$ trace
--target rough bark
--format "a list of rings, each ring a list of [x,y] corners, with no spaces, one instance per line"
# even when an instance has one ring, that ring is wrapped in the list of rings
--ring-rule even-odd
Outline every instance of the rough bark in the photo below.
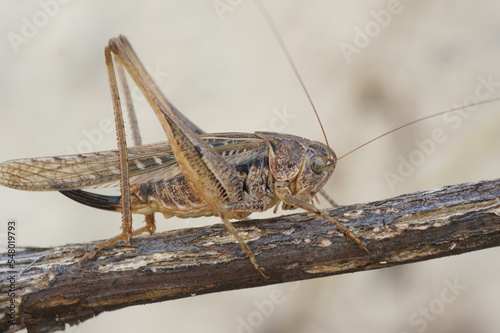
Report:
[[[96,260],[84,262],[81,269],[75,264],[83,253],[91,248],[91,244],[74,244],[51,248],[31,248],[16,252],[15,273],[10,273],[7,254],[0,255],[0,269],[3,277],[15,276],[16,325],[9,324],[9,316],[0,317],[0,331],[13,332],[26,327],[29,332],[49,332],[64,328],[65,323],[76,324],[105,311],[110,311],[133,305],[150,303],[221,291],[253,287],[386,267],[458,254],[500,245],[500,180],[458,185],[405,195],[371,203],[338,207],[324,212],[340,220],[359,236],[371,251],[369,255],[337,231],[331,223],[310,214],[297,214],[268,219],[239,222],[234,224],[270,277],[266,280],[257,273],[241,249],[222,224],[199,228],[185,229],[142,237],[133,238],[132,246],[121,246],[102,251]],[[7,310],[11,300],[5,291],[11,284],[3,278],[0,307]]]

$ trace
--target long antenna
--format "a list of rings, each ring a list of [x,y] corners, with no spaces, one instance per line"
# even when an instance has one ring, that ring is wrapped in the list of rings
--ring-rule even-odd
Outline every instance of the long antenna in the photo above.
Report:
[[[256,5],[270,28],[274,36],[281,48],[305,93],[313,109],[320,126],[325,139],[326,145],[330,148],[324,128],[312,99],[301,77],[289,52],[277,28],[267,10],[260,0],[254,0],[255,5]],[[367,142],[359,146],[338,158],[337,161],[349,155],[367,145],[383,137],[409,126],[419,122],[445,114],[463,109],[469,107],[487,104],[500,101],[500,97],[497,98],[481,101],[458,107],[420,118],[400,126],[392,130],[382,134]],[[331,160],[331,154],[329,148],[329,160]]]
[[[444,111],[427,116],[420,118],[400,126],[394,129],[376,137],[372,140],[368,141],[352,150],[338,158],[339,160],[347,156],[365,146],[381,138],[399,130],[419,122],[432,118],[448,113],[453,112],[469,107],[482,105],[500,101],[500,97],[482,101],[481,101],[463,106],[457,107]]]
[[[271,30],[274,36],[281,48],[303,89],[313,109],[322,131],[325,139],[325,142],[329,149],[329,160],[332,160],[331,151],[325,131],[315,106],[305,85],[300,75],[290,54],[277,28],[267,10],[260,0],[254,0],[254,2],[258,8]]]

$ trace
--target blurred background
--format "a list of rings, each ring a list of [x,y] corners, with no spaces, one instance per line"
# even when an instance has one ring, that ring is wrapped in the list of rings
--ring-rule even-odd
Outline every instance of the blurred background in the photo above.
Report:
[[[143,62],[175,106],[207,132],[272,130],[324,141],[311,108],[272,34],[252,1],[156,1],[125,3],[120,1],[59,1],[22,2],[11,0],[0,3],[0,119],[0,160],[115,149],[115,132],[108,127],[113,118],[103,54],[108,38],[125,33]],[[378,135],[417,118],[475,100],[500,96],[500,39],[499,2],[489,1],[402,1],[396,5],[391,1],[275,1],[265,2],[315,102],[332,147],[339,156]],[[387,269],[246,290],[234,291],[130,308],[103,314],[76,327],[67,328],[69,332],[123,331],[236,332],[499,332],[500,285],[499,248],[464,255]],[[439,116],[391,135],[341,160],[326,189],[339,204],[366,202],[431,188],[499,177],[500,149],[500,102],[456,114],[450,123]],[[17,220],[18,246],[51,246],[105,239],[120,233],[120,215],[81,206],[54,192],[39,193],[18,191],[2,187],[0,191],[0,220],[4,229],[9,218]],[[135,88],[134,95],[144,143],[166,140],[153,112]],[[218,223],[218,218],[158,220],[158,231]],[[395,182],[388,182],[388,175],[396,176],[403,160],[413,166]],[[276,289],[284,296],[263,311],[262,304],[269,304]],[[441,131],[444,139],[430,145],[435,130]],[[429,143],[423,150],[415,141]],[[144,217],[135,216],[136,228]],[[256,219],[268,213],[251,215]]]

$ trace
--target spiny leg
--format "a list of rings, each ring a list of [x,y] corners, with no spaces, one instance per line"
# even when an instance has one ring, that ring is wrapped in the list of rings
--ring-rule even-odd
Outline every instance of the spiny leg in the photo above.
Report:
[[[125,103],[130,123],[133,141],[135,146],[139,146],[142,145],[142,140],[139,129],[138,122],[129,87],[122,64],[119,57],[113,54],[114,63],[116,63],[116,70],[118,79],[122,88],[123,94],[125,99]],[[154,216],[154,213],[145,216],[146,228],[149,233],[152,234],[155,232],[156,228]],[[134,235],[136,234],[134,231]]]
[[[350,238],[363,250],[367,253],[371,253],[370,252],[360,239],[349,229],[333,218],[327,215],[320,212],[312,203],[304,201],[299,198],[288,193],[284,193],[286,194],[282,194],[282,199],[284,203],[298,207],[322,217],[326,219],[333,224],[342,231],[342,233]]]
[[[128,155],[124,126],[123,114],[121,109],[121,105],[117,83],[112,56],[110,49],[106,46],[105,51],[105,57],[108,76],[115,118],[120,166],[120,185],[122,209],[122,237],[128,244],[133,234],[132,227],[132,219],[129,178]]]
[[[264,268],[263,268],[259,266],[255,257],[252,252],[244,241],[238,233],[238,232],[234,227],[230,221],[222,215],[221,214],[221,218],[224,224],[228,230],[233,236],[236,239],[240,246],[246,254],[252,264],[259,274],[265,278],[269,278],[268,277],[264,272]]]
[[[161,123],[166,134],[175,157],[188,181],[193,185],[211,208],[216,212],[220,204],[228,202],[242,201],[243,192],[240,179],[237,174],[235,167],[229,163],[207,143],[198,136],[198,129],[181,114],[163,96],[156,85],[147,73],[124,36],[111,39],[108,46],[110,51],[117,55],[127,71],[146,98]]]
[[[142,65],[132,48],[124,36],[110,40],[109,47],[114,54],[116,54],[151,106],[162,124],[176,158],[190,184],[194,186],[207,203],[213,210],[218,212],[229,231],[233,234],[259,273],[266,277],[256,261],[252,253],[224,214],[224,209],[218,210],[221,205],[236,204],[242,200],[242,190],[241,181],[236,174],[234,167],[226,162],[212,147],[199,138],[198,134],[204,133],[197,126],[192,123],[184,116],[166,99]],[[236,207],[231,208],[240,211]]]
[[[176,159],[187,179],[213,210],[218,212],[229,231],[233,234],[259,273],[265,276],[248,247],[240,237],[235,229],[225,216],[225,210],[218,207],[225,204],[242,201],[242,192],[241,179],[237,176],[235,168],[227,162],[220,154],[213,150],[211,146],[198,137],[201,131],[176,110],[173,106],[161,93],[140,62],[132,48],[124,36],[117,38],[111,39],[109,45],[113,53],[117,55],[153,109],[162,124]]]
[[[184,172],[191,184],[197,187],[212,208],[216,211],[220,203],[229,200],[241,199],[241,193],[235,193],[241,188],[238,184],[239,180],[235,173],[234,167],[230,165],[206,143],[196,135],[203,132],[177,110],[164,96],[145,69],[129,43],[124,36],[110,39],[108,47],[118,58],[150,104],[163,126],[177,160],[182,159],[180,165],[184,166]],[[215,169],[220,173],[216,178],[213,173]],[[214,194],[213,188],[220,190]]]
[[[265,279],[269,277],[264,273],[265,269],[259,266],[255,257],[251,251],[248,246],[241,237],[236,229],[232,224],[224,215],[228,213],[243,212],[260,212],[265,211],[269,208],[272,201],[270,197],[264,197],[259,200],[234,202],[223,204],[219,207],[219,214],[226,227],[228,230],[238,242],[241,247],[246,254],[250,261],[254,267]]]
[[[128,156],[124,126],[124,123],[116,77],[112,56],[110,49],[106,46],[105,51],[105,57],[108,76],[115,118],[120,166],[120,184],[122,209],[122,232],[123,238],[128,244],[133,233],[132,228],[132,218],[129,179]]]
[[[92,251],[83,256],[78,262],[79,266],[83,260],[92,259],[97,253],[101,249],[115,245],[118,241],[123,240],[128,244],[133,235],[132,224],[132,220],[129,185],[128,151],[127,150],[123,117],[115,72],[112,55],[108,46],[105,49],[105,59],[114,112],[117,136],[120,165],[120,187],[121,193],[122,233],[104,242],[97,244]]]

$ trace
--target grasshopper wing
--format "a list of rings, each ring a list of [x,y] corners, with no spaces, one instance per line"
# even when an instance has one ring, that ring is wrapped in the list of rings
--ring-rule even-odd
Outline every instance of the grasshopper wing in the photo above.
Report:
[[[117,150],[52,157],[44,157],[12,160],[0,164],[0,185],[22,190],[37,191],[60,191],[110,186],[117,185],[120,177],[119,158]],[[131,183],[156,181],[179,171],[177,163],[168,143],[163,142],[128,148]],[[232,163],[245,163],[246,159],[251,157],[252,149],[264,143],[252,134],[232,133],[220,133],[218,134],[205,134],[200,137]]]
[[[0,164],[0,185],[22,190],[40,191],[63,190],[79,189],[89,187],[98,187],[104,184],[115,182],[119,180],[120,174],[118,150],[82,154],[12,160]],[[163,168],[175,163],[175,159],[167,143],[159,143],[129,148],[129,162],[131,176],[152,171],[159,168]]]

